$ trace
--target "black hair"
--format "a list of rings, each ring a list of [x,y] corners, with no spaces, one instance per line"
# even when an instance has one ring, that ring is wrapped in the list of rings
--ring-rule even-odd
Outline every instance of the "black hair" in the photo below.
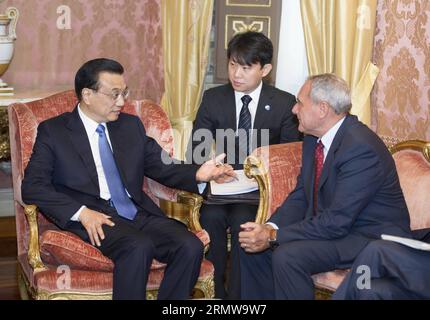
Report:
[[[124,69],[122,65],[118,62],[114,60],[103,58],[99,58],[88,61],[82,65],[76,74],[75,79],[75,92],[78,99],[80,102],[82,99],[82,90],[86,88],[98,90],[99,86],[99,76],[101,72],[105,72],[122,75],[124,73]]]
[[[233,60],[241,65],[246,65],[250,66],[253,64],[260,63],[263,68],[263,66],[272,62],[273,54],[273,45],[270,39],[263,34],[263,33],[251,31],[237,34],[228,42],[227,57],[230,61],[231,57]]]

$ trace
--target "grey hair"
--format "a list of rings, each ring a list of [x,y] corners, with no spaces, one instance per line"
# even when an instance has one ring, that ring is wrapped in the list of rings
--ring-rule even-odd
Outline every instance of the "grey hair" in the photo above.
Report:
[[[307,81],[311,81],[311,86],[310,97],[313,103],[325,102],[329,104],[336,114],[348,113],[352,107],[351,100],[351,95],[349,87],[345,80],[339,77],[334,74],[327,73],[325,74],[316,75],[308,77]]]

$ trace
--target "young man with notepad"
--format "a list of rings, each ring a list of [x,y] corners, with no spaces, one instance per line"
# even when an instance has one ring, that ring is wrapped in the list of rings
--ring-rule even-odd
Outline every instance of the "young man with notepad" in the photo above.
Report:
[[[292,110],[295,103],[295,96],[264,83],[262,79],[269,74],[272,68],[273,46],[271,42],[264,34],[250,31],[236,35],[230,40],[227,51],[229,80],[228,84],[205,91],[195,120],[187,154],[187,159],[196,162],[200,157],[201,161],[210,157],[210,150],[202,150],[201,144],[210,145],[215,142],[216,153],[227,153],[227,163],[237,169],[242,169],[244,159],[257,147],[267,144],[276,144],[297,141],[301,139],[301,135],[298,130],[298,121]],[[214,263],[215,271],[215,297],[220,298],[227,298],[227,293],[224,286],[226,276],[227,252],[227,229],[230,228],[231,238],[231,268],[228,297],[232,299],[240,298],[239,282],[240,278],[238,259],[236,252],[238,248],[238,234],[241,224],[247,221],[255,219],[257,205],[237,204],[226,205],[202,205],[200,223],[208,232],[211,238],[211,243],[207,258]],[[266,136],[262,137],[261,130],[266,130]],[[225,134],[221,138],[219,133]]]

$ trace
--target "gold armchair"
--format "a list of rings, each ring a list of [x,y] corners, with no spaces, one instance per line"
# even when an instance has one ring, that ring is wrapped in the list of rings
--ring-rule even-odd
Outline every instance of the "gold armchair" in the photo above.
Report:
[[[37,126],[43,120],[73,109],[77,102],[75,95],[71,90],[40,100],[24,104],[18,103],[8,107],[9,118],[14,196],[14,203],[16,218],[18,250],[18,277],[21,297],[39,299],[112,299],[112,277],[113,263],[98,250],[71,233],[60,230],[40,213],[35,205],[24,205],[21,198],[21,184],[25,168],[29,161],[36,135]],[[168,215],[185,223],[207,247],[209,240],[207,233],[199,225],[199,211],[202,201],[201,196],[165,187],[150,179],[146,179],[143,188],[159,207],[166,210]],[[167,151],[173,154],[173,138],[172,129],[167,116],[159,105],[147,100],[126,103],[124,111],[140,117],[149,135],[154,138]],[[213,265],[204,259],[202,263],[199,277],[193,294],[197,297],[212,298],[214,294],[213,273]],[[154,260],[152,264],[147,287],[147,299],[155,299],[166,265]]]
[[[247,175],[256,179],[260,189],[260,200],[256,222],[263,223],[269,219],[272,214],[283,202],[296,185],[301,165],[301,142],[267,146],[256,149],[246,160],[244,168]],[[410,140],[395,145],[389,148],[395,161],[401,185],[409,211],[412,230],[430,228],[430,203],[427,199],[430,188],[430,142],[415,140]],[[349,270],[343,269],[338,269],[332,271],[313,275],[317,298],[327,298],[336,290]]]

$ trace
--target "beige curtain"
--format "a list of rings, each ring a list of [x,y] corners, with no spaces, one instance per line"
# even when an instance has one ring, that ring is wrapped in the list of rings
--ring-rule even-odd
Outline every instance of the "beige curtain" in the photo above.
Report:
[[[213,6],[213,0],[162,0],[162,10],[165,88],[165,92],[161,103],[168,114],[175,132],[175,157],[183,159],[195,115],[200,103],[208,60]]]
[[[369,125],[371,121],[370,94],[379,70],[371,61],[375,26],[377,0],[301,0],[301,7],[310,75],[329,72],[334,73],[346,80],[351,87],[352,95],[352,113],[357,115],[361,121]]]

